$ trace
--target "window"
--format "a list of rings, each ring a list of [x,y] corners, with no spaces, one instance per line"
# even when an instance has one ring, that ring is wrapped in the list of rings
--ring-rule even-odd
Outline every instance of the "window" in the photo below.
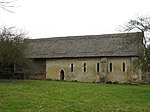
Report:
[[[125,72],[126,66],[125,68],[125,64],[124,62],[122,68],[123,72]]]
[[[109,68],[110,72],[112,72],[112,63],[110,63]]]
[[[84,63],[83,66],[82,70],[83,68],[83,72],[86,72],[86,63]]]
[[[71,72],[73,72],[73,62],[70,66]]]
[[[127,72],[127,65],[124,61],[122,64],[121,70],[122,69],[121,71],[123,72]]]
[[[97,63],[97,72],[101,71],[99,69],[99,63]]]

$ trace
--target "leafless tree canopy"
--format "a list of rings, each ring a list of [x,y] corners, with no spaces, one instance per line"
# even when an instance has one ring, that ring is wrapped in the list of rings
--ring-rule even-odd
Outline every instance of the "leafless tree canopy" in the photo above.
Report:
[[[127,31],[135,30],[146,31],[150,31],[150,17],[138,17],[135,19],[128,20],[130,21],[123,27],[124,29],[122,30]]]
[[[150,68],[149,70],[150,66],[150,17],[138,17],[135,19],[130,19],[128,23],[119,27],[120,31],[126,32],[135,31],[139,31],[143,33],[144,34],[142,38],[143,38],[143,44],[144,50],[140,51],[139,52],[140,56],[140,60],[142,63],[142,70],[146,72],[149,72],[150,74]],[[135,40],[133,41],[135,41],[139,40],[137,39]]]
[[[128,23],[120,27],[120,31],[126,32],[135,31],[139,31],[144,33],[145,34],[143,38],[144,45],[147,45],[149,43],[150,39],[150,17],[138,17],[135,19],[130,19]]]
[[[15,7],[14,3],[18,0],[0,0],[0,8],[1,8],[9,12],[13,13],[14,11],[11,9]]]

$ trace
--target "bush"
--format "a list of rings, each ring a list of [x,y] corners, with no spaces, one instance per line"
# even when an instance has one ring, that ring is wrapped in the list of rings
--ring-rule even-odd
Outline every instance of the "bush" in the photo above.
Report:
[[[48,78],[50,79],[45,79],[48,81],[52,81],[54,79]]]
[[[70,82],[78,82],[78,80],[73,80]]]
[[[116,81],[114,82],[112,83],[114,84],[118,84],[120,82]]]
[[[112,81],[107,81],[106,84],[112,84]]]

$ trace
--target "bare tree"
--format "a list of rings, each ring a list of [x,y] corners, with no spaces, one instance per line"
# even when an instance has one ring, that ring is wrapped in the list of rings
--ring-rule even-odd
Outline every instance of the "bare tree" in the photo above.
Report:
[[[10,0],[0,0],[0,8],[1,8],[9,12],[13,13],[15,12],[11,9],[15,7],[14,3],[18,0],[12,0],[14,1]]]
[[[140,32],[138,31],[142,32],[143,46],[144,49],[143,50],[139,50],[139,59],[141,60],[139,60],[141,63],[141,67],[143,72],[148,73],[146,77],[146,79],[148,75],[149,79],[150,82],[150,17],[138,17],[135,19],[128,20],[130,21],[126,24],[120,27],[120,31],[127,32],[136,31]],[[131,40],[131,42],[136,41],[140,42],[138,40],[138,38],[135,40]]]
[[[138,17],[135,19],[128,20],[130,21],[126,24],[122,26],[121,27],[121,31],[126,32],[135,31],[139,31],[144,33],[143,38],[143,43],[145,46],[145,48],[148,44],[150,40],[150,34],[149,36],[150,32],[150,17]]]

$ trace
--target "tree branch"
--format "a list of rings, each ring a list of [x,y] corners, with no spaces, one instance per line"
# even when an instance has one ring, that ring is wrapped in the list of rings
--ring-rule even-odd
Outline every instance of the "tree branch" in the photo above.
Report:
[[[13,11],[9,8],[14,8],[16,6],[12,3],[14,3],[18,0],[13,0],[15,1],[1,1],[0,4],[0,8],[2,8],[2,9],[11,13],[14,13],[14,11]]]

